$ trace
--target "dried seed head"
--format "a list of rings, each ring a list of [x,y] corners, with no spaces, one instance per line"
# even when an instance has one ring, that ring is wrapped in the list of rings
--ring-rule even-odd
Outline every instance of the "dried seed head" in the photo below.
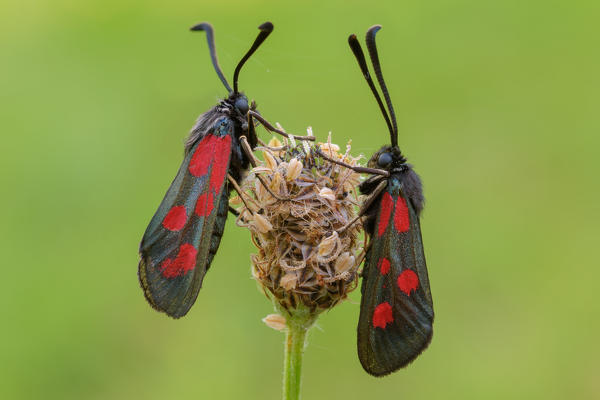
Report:
[[[259,252],[251,257],[253,266],[252,275],[267,294],[272,296],[278,307],[288,311],[307,306],[314,314],[327,309],[342,301],[357,284],[357,261],[361,243],[358,237],[362,227],[359,222],[340,233],[337,232],[355,217],[357,206],[355,190],[359,182],[359,174],[320,157],[311,144],[285,139],[286,146],[277,151],[264,151],[264,160],[243,183],[242,187],[248,194],[247,203],[256,211],[254,217],[244,210],[244,204],[240,208],[243,222],[251,231],[253,241]],[[345,155],[338,153],[340,147],[332,143],[330,137],[328,142],[319,146],[329,156],[355,165],[358,158],[353,158],[347,150]],[[279,199],[272,196],[255,177],[262,176],[263,181]],[[268,145],[274,147],[277,143],[273,139]]]

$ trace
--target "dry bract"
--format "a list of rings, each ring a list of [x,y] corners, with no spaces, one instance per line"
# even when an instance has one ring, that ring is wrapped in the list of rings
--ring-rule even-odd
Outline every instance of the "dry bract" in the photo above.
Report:
[[[254,219],[252,223],[253,227],[259,232],[262,233],[266,233],[270,231],[273,227],[271,223],[264,217],[258,213],[254,214]]]
[[[265,161],[266,167],[272,170],[275,170],[277,166],[277,162],[276,162],[274,157],[272,156],[270,151],[265,151],[264,150],[263,155]]]
[[[332,234],[321,241],[321,242],[318,247],[318,255],[322,257],[330,255],[338,242],[339,242],[339,236],[338,234],[335,230]]]
[[[356,216],[356,187],[359,182],[359,175],[350,170],[319,157],[312,144],[284,140],[284,144],[273,138],[263,150],[264,162],[257,166],[242,184],[246,201],[252,212],[248,212],[243,204],[239,208],[238,224],[249,228],[258,253],[252,256],[253,276],[268,295],[272,295],[282,309],[291,310],[303,305],[315,312],[326,310],[345,298],[357,285],[358,254],[362,243],[358,238],[361,228],[360,222],[341,232],[337,232]],[[338,154],[340,146],[328,142],[316,145],[329,156],[354,165],[358,159],[349,156],[349,145],[345,154]],[[266,185],[279,199],[275,198],[255,176],[261,175]]]
[[[342,274],[349,271],[354,265],[355,261],[355,257],[348,252],[344,252],[337,260],[335,265],[335,269],[338,274]]]
[[[297,158],[292,158],[288,165],[286,176],[286,178],[288,181],[296,179],[300,174],[302,170],[303,165],[302,164]]]
[[[287,328],[286,325],[286,321],[285,317],[284,317],[279,314],[269,314],[262,320],[265,324],[271,328],[276,330],[283,331]]]
[[[331,201],[335,201],[335,195],[333,191],[329,188],[327,187],[325,187],[320,190],[319,194],[322,198],[327,199]]]
[[[338,145],[331,143],[321,143],[320,146],[321,150],[327,154],[331,153],[335,153],[339,152],[340,148]]]

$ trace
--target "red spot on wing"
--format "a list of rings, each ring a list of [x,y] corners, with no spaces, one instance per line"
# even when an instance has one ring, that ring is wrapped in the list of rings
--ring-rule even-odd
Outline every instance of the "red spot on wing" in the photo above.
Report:
[[[373,314],[372,323],[374,327],[379,327],[383,329],[385,328],[387,324],[393,322],[392,307],[388,302],[383,302],[376,307]]]
[[[187,217],[186,210],[184,206],[175,206],[168,212],[164,219],[162,223],[163,227],[169,230],[174,231],[178,231],[182,229],[187,221]]]
[[[382,236],[387,228],[391,214],[394,202],[391,196],[388,192],[385,192],[382,198],[380,208],[380,217],[378,227],[378,236]]]
[[[410,225],[409,212],[406,201],[401,195],[396,203],[394,218],[394,225],[395,229],[399,232],[405,232],[409,230]]]
[[[212,191],[208,191],[200,195],[197,201],[195,209],[195,214],[201,217],[205,216],[210,215],[214,207],[214,197]]]
[[[207,134],[199,143],[193,155],[188,168],[191,174],[197,178],[206,174],[215,154],[214,151],[219,138],[211,134]]]
[[[383,258],[379,260],[378,265],[378,269],[379,269],[381,274],[384,275],[388,273],[390,269],[390,262],[387,258]]]
[[[419,279],[417,275],[414,271],[409,269],[402,271],[398,277],[397,282],[398,287],[402,291],[407,295],[410,295],[410,293],[418,288],[419,283]]]
[[[218,193],[224,181],[226,175],[231,149],[231,136],[227,135],[220,137],[211,134],[207,134],[198,145],[193,155],[188,168],[190,173],[197,178],[206,175],[210,167],[211,170],[209,181],[209,188]]]
[[[196,264],[197,249],[192,245],[187,243],[180,246],[178,256],[174,259],[166,259],[161,265],[162,275],[166,278],[173,278],[179,276],[185,275],[188,271],[193,270]]]
[[[213,153],[213,161],[209,183],[211,189],[218,193],[225,179],[225,176],[227,172],[229,159],[231,150],[231,136],[226,135],[217,139]]]

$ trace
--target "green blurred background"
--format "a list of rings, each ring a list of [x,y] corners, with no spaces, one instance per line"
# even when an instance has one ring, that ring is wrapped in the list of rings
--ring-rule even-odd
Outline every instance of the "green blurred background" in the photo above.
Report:
[[[430,348],[409,367],[381,380],[369,376],[360,368],[355,349],[359,294],[320,318],[305,355],[303,399],[513,399],[590,399],[600,397],[598,222],[600,218],[598,172],[599,120],[598,2],[442,0],[429,2],[281,1],[43,1],[3,0],[0,15],[0,115],[2,130],[0,166],[2,271],[0,347],[0,399],[276,399],[280,397],[283,335],[268,328],[259,320],[273,309],[250,278],[249,253],[253,251],[248,232],[228,221],[224,239],[196,303],[188,316],[175,322],[146,305],[137,280],[137,243],[182,160],[182,142],[197,116],[226,94],[210,63],[204,35],[186,30],[204,19],[214,24],[220,62],[228,77],[266,19],[275,23],[275,31],[242,72],[240,85],[268,119],[281,122],[288,130],[302,132],[310,124],[321,139],[331,130],[338,144],[352,138],[355,152],[369,155],[388,140],[385,125],[345,41],[350,32],[362,38],[369,25],[383,24],[378,40],[383,67],[399,118],[401,147],[423,178],[428,202],[422,223],[436,313],[435,334]]]

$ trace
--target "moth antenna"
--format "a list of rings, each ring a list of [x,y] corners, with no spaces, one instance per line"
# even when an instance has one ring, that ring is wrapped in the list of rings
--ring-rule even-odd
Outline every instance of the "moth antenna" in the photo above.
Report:
[[[393,132],[391,135],[392,147],[397,147],[398,129],[395,114],[388,90],[385,84],[378,56],[375,37],[377,33],[382,27],[379,25],[375,25],[368,29],[366,36],[366,43],[375,73],[387,105],[393,128]]]
[[[339,165],[352,170],[358,173],[364,173],[381,176],[387,177],[391,176],[389,172],[385,170],[358,166],[354,166],[339,160],[337,160],[328,156],[318,149],[315,149],[315,151],[318,155],[332,163]]]
[[[370,75],[364,54],[361,46],[355,34],[349,35],[348,42],[350,47],[357,61],[365,79],[368,83],[369,87],[374,95],[383,116],[390,132],[390,135],[393,139],[394,135],[393,128],[386,110],[382,100],[378,92]]]
[[[287,138],[302,140],[316,141],[314,136],[302,136],[290,134],[285,132],[280,129],[275,128],[273,125],[263,118],[260,114],[255,111],[250,110],[247,115],[256,118],[268,131],[274,132],[283,136]]]
[[[214,32],[213,28],[211,24],[207,22],[203,22],[194,26],[189,29],[195,31],[205,31],[206,33],[211,59],[215,70],[218,76],[228,91],[230,92],[232,91],[231,87],[228,83],[219,65],[216,52],[214,37]]]
[[[251,47],[248,51],[240,61],[236,67],[233,78],[234,86],[233,92],[236,94],[238,93],[238,78],[242,67],[245,63],[250,57],[258,48],[270,34],[273,31],[274,27],[272,23],[267,21],[258,27],[261,31],[258,35]]]

